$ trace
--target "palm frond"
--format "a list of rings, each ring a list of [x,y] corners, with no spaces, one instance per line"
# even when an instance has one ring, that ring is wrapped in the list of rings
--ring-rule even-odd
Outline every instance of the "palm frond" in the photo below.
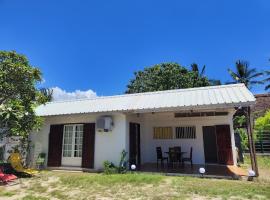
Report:
[[[198,65],[196,63],[192,63],[194,64],[191,64],[191,70],[195,72],[198,72],[199,70]]]
[[[203,77],[205,73],[206,66],[204,65],[201,71],[200,76],[201,77]]]
[[[232,78],[238,82],[239,81],[239,77],[238,74],[237,74],[230,69],[228,69],[228,71]]]
[[[270,81],[270,77],[263,80],[265,82],[269,82]]]
[[[267,75],[270,75],[270,70],[267,70],[263,72]]]
[[[270,84],[268,85],[266,85],[265,90],[270,90]]]
[[[250,76],[247,77],[250,79],[251,79],[259,77],[264,75],[264,72],[259,72],[254,74],[253,74]]]
[[[247,77],[251,76],[251,75],[256,73],[258,71],[254,68],[251,69],[247,68],[246,75]]]
[[[249,65],[248,62],[239,60],[236,62],[236,67],[237,73],[239,77],[246,77],[246,76],[247,72],[246,74]]]
[[[266,82],[262,81],[250,81],[250,84],[254,84],[252,85],[257,84],[264,84]]]

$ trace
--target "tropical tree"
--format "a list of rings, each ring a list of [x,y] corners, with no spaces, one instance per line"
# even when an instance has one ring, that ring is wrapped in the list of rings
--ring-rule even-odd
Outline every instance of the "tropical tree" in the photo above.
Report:
[[[254,85],[259,84],[264,84],[264,82],[263,81],[255,80],[257,78],[263,75],[265,73],[261,72],[257,72],[255,68],[250,68],[248,62],[240,60],[238,60],[235,64],[236,71],[235,72],[229,68],[228,71],[231,76],[233,80],[232,82],[227,82],[230,83],[243,83],[247,86],[246,87],[250,88]]]
[[[255,130],[266,131],[270,131],[270,110],[268,110],[264,115],[264,116],[257,118],[255,122]]]
[[[241,146],[242,150],[244,150],[248,149],[248,141],[247,130],[245,126],[246,126],[246,119],[245,115],[238,115],[236,116],[235,116],[233,120],[235,129],[235,133],[238,133],[241,139]]]
[[[205,77],[205,70],[206,66],[204,64],[200,72],[199,67],[196,63],[192,63],[194,64],[191,64],[191,71],[194,72],[193,86],[197,84],[195,83],[200,79],[204,77]]]
[[[48,102],[52,101],[53,95],[53,89],[47,88],[40,88],[39,91],[41,92],[42,96],[44,99],[41,101],[45,102]]]
[[[19,136],[24,142],[28,141],[28,137],[30,132],[34,129],[38,129],[41,125],[42,119],[35,114],[35,107],[39,105],[47,102],[51,97],[46,95],[45,88],[42,92],[37,88],[37,84],[42,80],[42,76],[41,72],[38,68],[31,66],[27,58],[23,55],[19,54],[14,51],[0,51],[0,137]]]
[[[204,64],[200,72],[198,64],[194,63],[192,64],[191,65],[191,69],[195,74],[194,85],[198,80],[199,79],[200,79],[204,77],[205,77],[206,66]],[[221,85],[221,81],[216,79],[209,79],[210,86],[211,85]]]
[[[191,69],[192,71],[197,73],[198,75],[198,77],[204,77],[205,75],[205,71],[206,67],[204,64],[200,72],[198,64],[194,63],[192,64],[191,65]]]
[[[202,77],[198,76],[197,72],[189,70],[182,66],[176,63],[163,63],[148,67],[141,71],[134,72],[135,78],[131,79],[127,87],[126,93],[135,93],[155,91],[168,90],[173,89],[186,88],[206,86],[211,85],[207,77]]]
[[[270,130],[270,110],[268,110],[265,114],[265,115],[256,119],[255,124],[255,132],[258,138],[258,139],[261,143],[262,145],[263,137],[265,132],[269,132]]]
[[[267,90],[265,91],[270,90],[270,77],[269,74],[270,75],[270,69],[269,71],[265,71],[265,73],[268,77],[269,76],[268,78],[267,76],[267,78],[262,81],[265,83],[266,83],[265,90]]]

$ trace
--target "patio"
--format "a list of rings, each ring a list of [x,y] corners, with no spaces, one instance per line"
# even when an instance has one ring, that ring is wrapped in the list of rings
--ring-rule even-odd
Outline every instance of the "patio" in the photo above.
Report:
[[[226,112],[216,112],[210,113],[200,112],[200,117],[194,111],[192,116],[182,117],[188,113],[182,112],[150,113],[146,113],[138,115],[129,116],[128,120],[131,121],[129,133],[129,164],[135,164],[141,171],[148,172],[154,172],[170,174],[200,176],[199,172],[199,168],[204,167],[206,172],[204,176],[220,177],[225,178],[234,178],[247,175],[247,172],[236,166],[236,154],[234,144],[234,137],[231,119],[234,112],[231,109]],[[162,168],[161,161],[166,165]],[[185,162],[184,168],[182,165],[183,159]],[[157,160],[160,166],[157,169]],[[191,168],[191,161],[193,165]],[[214,116],[210,115],[214,113]],[[167,165],[169,162],[169,168]]]

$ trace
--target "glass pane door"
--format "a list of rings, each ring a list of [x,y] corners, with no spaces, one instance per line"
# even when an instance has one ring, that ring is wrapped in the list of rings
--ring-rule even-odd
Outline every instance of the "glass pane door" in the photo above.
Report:
[[[83,125],[81,124],[76,124],[74,125],[66,125],[64,126],[63,141],[63,157],[81,157],[82,155],[82,151],[83,133]]]
[[[74,140],[75,138],[74,147],[74,157],[81,157],[82,155],[82,150],[83,134],[83,126],[81,125],[77,125],[75,128],[75,135],[73,136],[75,136]]]
[[[72,144],[73,130],[73,126],[71,125],[67,125],[65,126],[64,127],[63,144],[63,157],[72,157]]]

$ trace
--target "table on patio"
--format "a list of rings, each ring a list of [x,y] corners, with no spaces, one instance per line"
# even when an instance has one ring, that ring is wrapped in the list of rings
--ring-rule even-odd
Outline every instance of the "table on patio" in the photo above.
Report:
[[[181,164],[182,162],[183,155],[187,153],[188,152],[184,152],[180,151],[182,152],[174,151],[170,151],[166,152],[163,152],[168,155],[169,159],[175,157],[176,158],[180,158]]]

